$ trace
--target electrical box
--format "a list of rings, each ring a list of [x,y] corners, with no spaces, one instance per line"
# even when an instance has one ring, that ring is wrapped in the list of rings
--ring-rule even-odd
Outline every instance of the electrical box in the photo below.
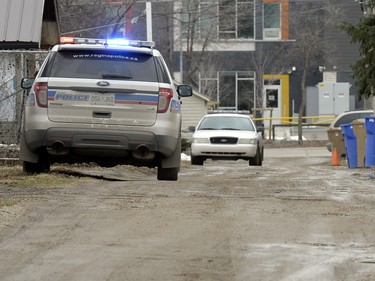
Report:
[[[326,83],[323,82],[318,84],[319,94],[319,115],[336,115],[343,112],[350,110],[350,83],[334,83],[330,82]]]

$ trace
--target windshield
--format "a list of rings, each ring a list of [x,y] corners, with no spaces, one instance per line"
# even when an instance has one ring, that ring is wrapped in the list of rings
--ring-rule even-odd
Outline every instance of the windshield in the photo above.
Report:
[[[255,129],[252,123],[248,118],[238,117],[220,116],[216,116],[218,117],[208,117],[204,118],[197,129],[200,130],[230,130],[251,131],[255,131]]]
[[[100,79],[129,80],[138,81],[158,82],[157,73],[155,63],[152,55],[141,53],[98,50],[64,50],[55,53],[53,58],[50,60],[52,61],[42,75],[48,77],[75,78]]]

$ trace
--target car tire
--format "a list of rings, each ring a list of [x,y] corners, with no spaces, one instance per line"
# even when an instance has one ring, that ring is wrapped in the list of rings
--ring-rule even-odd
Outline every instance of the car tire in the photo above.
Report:
[[[169,181],[176,181],[178,180],[178,176],[179,168],[163,168],[160,166],[159,165],[157,172],[157,178],[158,180]]]
[[[203,165],[204,159],[202,157],[196,156],[191,156],[191,164],[194,165]]]
[[[259,153],[258,161],[256,165],[258,166],[262,166],[263,158],[263,151],[262,149],[262,153],[259,147],[258,149],[258,153],[257,154]]]
[[[48,152],[42,151],[39,155],[38,163],[37,161],[36,163],[24,161],[23,164],[23,170],[25,173],[32,174],[48,173],[50,170],[50,164],[47,153]]]
[[[260,150],[259,146],[258,146],[256,154],[254,157],[250,158],[249,162],[249,166],[262,166],[262,157],[263,157]]]
[[[181,158],[181,136],[180,136],[177,142],[176,148],[172,155],[162,161],[160,161],[157,167],[157,178],[158,180],[169,181],[177,181],[178,179],[178,174],[180,170]],[[163,165],[165,165],[165,168],[163,168]]]

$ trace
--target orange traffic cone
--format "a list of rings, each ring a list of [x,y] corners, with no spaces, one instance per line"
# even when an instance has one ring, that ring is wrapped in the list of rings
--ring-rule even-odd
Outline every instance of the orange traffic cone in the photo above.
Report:
[[[337,148],[334,148],[333,150],[331,162],[333,166],[339,166],[340,162],[339,156],[337,150]]]

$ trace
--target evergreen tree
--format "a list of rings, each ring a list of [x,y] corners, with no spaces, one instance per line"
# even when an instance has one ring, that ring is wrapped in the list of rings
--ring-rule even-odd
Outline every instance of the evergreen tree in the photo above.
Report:
[[[342,27],[349,35],[354,43],[358,43],[361,57],[352,67],[354,74],[353,76],[358,88],[358,96],[360,99],[369,97],[375,95],[375,0],[370,0],[365,2],[364,7],[365,14],[358,24],[354,25],[345,22]]]

